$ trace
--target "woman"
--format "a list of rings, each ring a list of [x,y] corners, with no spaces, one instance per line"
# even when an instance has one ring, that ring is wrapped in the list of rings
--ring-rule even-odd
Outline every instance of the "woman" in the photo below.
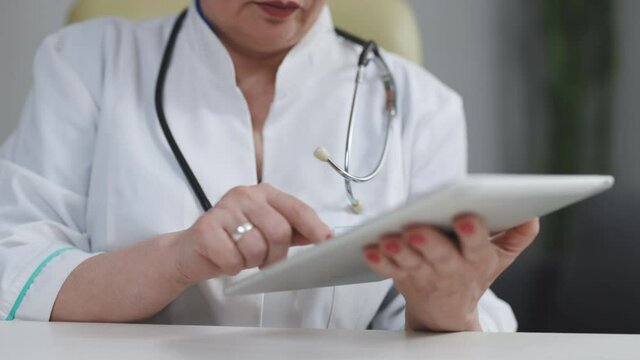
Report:
[[[509,307],[487,289],[538,234],[537,220],[515,228],[491,240],[482,220],[469,214],[456,219],[457,242],[425,225],[409,225],[403,233],[387,235],[362,253],[371,268],[391,280],[368,284],[231,298],[222,295],[223,286],[234,276],[243,276],[280,260],[303,245],[330,239],[336,229],[357,224],[405,201],[416,194],[435,189],[466,174],[466,146],[464,119],[460,98],[425,71],[392,54],[382,52],[398,84],[398,120],[392,126],[388,160],[376,180],[354,187],[368,207],[362,216],[345,210],[344,183],[328,166],[310,157],[316,146],[323,145],[336,154],[342,149],[353,87],[354,65],[362,47],[336,35],[323,0],[247,1],[202,0],[190,6],[177,39],[163,94],[165,114],[177,142],[214,207],[203,214],[162,134],[153,100],[158,70],[175,18],[159,19],[136,25],[120,20],[101,20],[70,27],[47,38],[36,56],[34,85],[19,128],[2,148],[0,202],[0,316],[7,319],[122,322],[141,321],[166,323],[363,329],[367,328],[442,331],[483,330],[515,330],[515,321]],[[369,70],[362,86],[351,169],[359,174],[374,166],[384,133],[384,94],[379,82],[379,70]],[[236,228],[250,222],[254,228],[237,237]]]

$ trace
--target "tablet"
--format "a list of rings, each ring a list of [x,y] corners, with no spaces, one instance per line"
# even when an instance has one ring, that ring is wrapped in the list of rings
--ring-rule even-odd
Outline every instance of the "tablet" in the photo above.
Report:
[[[569,176],[547,175],[471,175],[434,192],[416,197],[404,205],[366,222],[348,232],[296,254],[266,269],[229,283],[225,290],[226,295],[241,295],[343,285],[383,280],[370,269],[363,259],[362,248],[375,243],[382,234],[399,231],[408,224],[426,223],[447,231],[451,231],[453,219],[458,215],[468,213],[478,214],[485,222],[492,233],[498,233],[526,222],[534,218],[543,216],[607,190],[613,186],[614,180],[612,176],[590,176],[576,175]]]

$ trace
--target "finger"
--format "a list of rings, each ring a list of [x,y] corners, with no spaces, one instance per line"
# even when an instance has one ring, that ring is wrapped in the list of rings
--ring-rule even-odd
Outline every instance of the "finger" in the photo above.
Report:
[[[293,229],[293,233],[291,243],[292,246],[301,246],[310,245],[316,243],[318,243],[310,240],[304,236],[299,232],[297,230]],[[332,234],[327,236],[327,240],[331,239],[333,236]]]
[[[289,248],[291,244],[293,231],[290,225],[284,217],[267,203],[255,203],[244,210],[247,217],[260,231],[263,234],[266,241],[266,256],[261,266],[268,266],[286,257]]]
[[[317,242],[325,240],[332,236],[331,228],[323,222],[315,211],[309,206],[295,197],[278,190],[266,184],[267,200],[272,207],[285,217],[295,230],[297,230],[300,234],[311,242]]]
[[[476,215],[469,214],[458,216],[454,221],[454,229],[457,235],[461,253],[468,259],[473,259],[484,249],[486,250],[489,246],[489,241],[490,233],[483,221]]]
[[[407,272],[414,270],[424,263],[423,257],[411,248],[410,248],[401,235],[397,234],[398,235],[387,235],[383,236],[380,242],[383,255],[389,259],[401,269]]]
[[[391,278],[398,279],[406,277],[406,273],[390,260],[382,254],[380,249],[376,246],[371,246],[363,249],[363,255],[367,264],[371,267],[371,269],[379,275],[384,278]]]
[[[240,272],[245,266],[244,258],[237,247],[235,243],[224,228],[218,223],[211,221],[211,218],[205,216],[198,220],[191,229],[198,240],[196,243],[198,248],[198,252],[207,258],[220,269],[223,274],[228,275],[234,275]],[[215,217],[218,219],[226,218],[224,214],[220,213]]]
[[[263,265],[267,256],[268,246],[261,232],[258,228],[254,228],[246,234],[235,243],[243,257],[245,262],[244,267],[249,269]]]
[[[422,255],[426,262],[437,272],[447,272],[454,271],[461,259],[461,255],[453,240],[447,237],[440,232],[428,226],[414,226],[405,230],[405,235],[407,239],[407,243],[417,252]]]
[[[499,256],[504,265],[508,265],[533,242],[539,232],[540,226],[539,219],[535,219],[526,223],[511,229],[493,239],[492,242],[499,250]]]

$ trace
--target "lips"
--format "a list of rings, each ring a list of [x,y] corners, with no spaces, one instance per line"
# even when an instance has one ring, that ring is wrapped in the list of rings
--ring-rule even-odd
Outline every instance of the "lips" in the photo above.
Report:
[[[294,2],[272,1],[265,1],[256,3],[266,14],[272,17],[283,19],[287,18],[299,9],[300,5]]]

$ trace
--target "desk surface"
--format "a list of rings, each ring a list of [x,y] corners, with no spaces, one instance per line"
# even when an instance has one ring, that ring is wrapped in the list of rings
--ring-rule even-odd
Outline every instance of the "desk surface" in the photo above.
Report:
[[[79,324],[10,322],[0,322],[0,357],[7,360],[20,359],[62,359],[66,360],[123,359],[259,359],[263,360],[301,359],[305,360],[322,359],[481,359],[640,359],[640,335],[612,335],[459,333],[455,334],[410,334],[401,332],[301,330],[216,327],[178,326]]]

